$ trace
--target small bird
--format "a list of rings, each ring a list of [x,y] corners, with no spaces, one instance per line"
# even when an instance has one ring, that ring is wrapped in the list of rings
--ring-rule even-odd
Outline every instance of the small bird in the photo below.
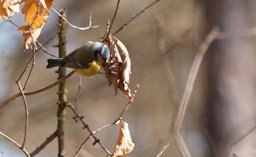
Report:
[[[100,42],[94,42],[88,41],[86,44],[75,50],[62,59],[63,58],[53,59],[47,59],[48,63],[47,68],[57,67],[58,66],[60,67],[73,68],[79,75],[87,77],[93,76],[99,73],[99,72],[101,65],[106,59],[107,62],[110,56],[110,52],[108,48],[104,43]]]

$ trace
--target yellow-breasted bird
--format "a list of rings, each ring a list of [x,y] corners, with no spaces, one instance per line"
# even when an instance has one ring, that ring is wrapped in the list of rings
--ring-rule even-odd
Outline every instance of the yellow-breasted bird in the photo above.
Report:
[[[105,61],[103,60],[108,60],[110,56],[110,52],[108,48],[104,43],[100,42],[94,42],[88,41],[86,44],[75,50],[62,59],[63,58],[53,59],[47,59],[48,63],[47,68],[57,67],[58,66],[60,67],[73,68],[79,75],[89,77],[98,74],[102,63]]]

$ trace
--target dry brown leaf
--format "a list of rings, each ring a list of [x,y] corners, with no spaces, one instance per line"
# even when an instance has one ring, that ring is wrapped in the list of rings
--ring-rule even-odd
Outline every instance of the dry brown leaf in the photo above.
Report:
[[[22,13],[25,14],[25,21],[28,21],[30,26],[31,26],[33,30],[42,26],[43,24],[44,23],[48,21],[46,19],[49,15],[49,11],[47,10],[52,8],[52,1],[54,0],[22,0],[22,2],[25,2],[25,6],[22,9]]]
[[[122,83],[121,90],[123,90],[123,91],[128,97],[132,97],[131,92],[130,94],[130,90],[128,86],[130,82],[131,70],[131,63],[128,51],[124,44],[119,40],[115,38],[116,42],[116,45],[118,49],[118,53],[119,52],[122,59],[122,68],[121,66],[122,72],[122,81],[123,81]]]
[[[130,60],[128,51],[123,43],[112,35],[110,35],[109,38],[107,45],[108,45],[111,55],[110,54],[110,59],[108,63],[109,64],[102,64],[103,68],[108,75],[106,75],[109,85],[113,84],[115,92],[115,96],[117,94],[118,90],[118,88],[125,93],[125,94],[128,98],[132,98],[132,95],[128,86],[130,81],[131,71],[131,62]],[[109,75],[109,73],[112,73],[112,75]]]
[[[14,13],[18,13],[19,11],[19,6],[20,0],[0,0],[0,20],[1,18],[6,19],[8,17],[13,16]]]
[[[34,30],[33,31],[32,29],[30,33],[30,27],[29,25],[24,25],[26,26],[21,26],[18,30],[22,32],[23,32],[24,42],[23,49],[25,50],[29,48],[33,42],[34,41],[36,41],[40,34],[42,29],[42,27],[38,28]],[[31,37],[31,33],[32,31],[32,36]],[[33,39],[32,41],[32,37],[33,35]]]
[[[127,156],[133,149],[135,144],[133,143],[131,138],[130,133],[128,126],[128,123],[127,123],[123,121],[122,122],[122,123],[120,127],[118,141],[117,139],[117,143],[114,150],[113,157],[120,157]]]

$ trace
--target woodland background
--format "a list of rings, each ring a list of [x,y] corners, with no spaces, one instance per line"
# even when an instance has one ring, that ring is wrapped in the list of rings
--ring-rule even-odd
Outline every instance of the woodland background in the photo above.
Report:
[[[256,126],[256,76],[255,29],[253,28],[256,24],[256,0],[209,0],[205,1],[197,0],[162,0],[137,18],[118,34],[117,38],[125,44],[129,51],[132,63],[132,74],[130,87],[133,91],[138,83],[140,86],[133,103],[125,114],[123,118],[129,125],[132,139],[135,144],[135,148],[129,156],[156,156],[166,144],[170,144],[161,156],[166,157],[172,156],[177,157],[181,156],[171,134],[174,116],[177,112],[177,107],[171,101],[167,78],[164,69],[161,56],[158,51],[158,28],[156,18],[159,14],[165,22],[164,35],[167,50],[175,44],[176,46],[167,53],[176,83],[178,95],[182,95],[194,57],[202,41],[213,26],[218,26],[220,31],[229,32],[231,37],[220,40],[216,40],[210,45],[199,71],[183,124],[181,129],[181,133],[193,157],[228,156],[232,143],[243,136]],[[129,101],[121,91],[115,97],[113,87],[109,87],[105,75],[98,75],[92,78],[83,78],[82,86],[77,104],[78,111],[93,130],[112,122],[119,116],[123,109]],[[69,27],[67,29],[67,52],[70,52],[89,41],[99,41],[105,32],[107,19],[111,19],[115,9],[116,1],[102,0],[87,1],[77,0],[69,1],[63,0],[53,1],[53,7],[57,10],[64,8],[68,9],[67,18],[73,24],[79,26],[87,26],[89,14],[93,11],[92,18],[93,25],[100,25],[99,28],[82,31]],[[19,91],[15,82],[31,55],[31,50],[22,51],[23,40],[22,33],[8,21],[0,20],[0,103]],[[29,112],[29,124],[26,148],[30,153],[56,130],[57,94],[57,86],[42,93],[27,97]],[[8,135],[18,142],[22,142],[24,127],[24,108],[21,96],[0,111],[0,130]],[[51,57],[42,52],[38,52],[36,56],[36,64],[26,91],[30,91],[42,88],[56,81],[57,75],[53,72],[57,69],[46,69],[47,59]],[[72,156],[83,141],[88,135],[87,131],[82,129],[82,125],[74,121],[72,112],[67,109],[66,128],[66,156]],[[153,1],[147,0],[131,0],[127,1],[121,1],[119,10],[112,31],[116,30],[136,13]],[[252,132],[235,145],[233,153],[239,157],[256,157],[256,132]],[[97,136],[106,147],[112,151],[118,138],[119,127],[111,127],[98,133]],[[38,40],[42,43],[46,42],[57,30],[58,16],[51,10],[50,15]],[[68,100],[74,103],[79,84],[79,76],[75,74],[67,80]],[[92,139],[84,145],[80,156],[106,156],[106,154],[98,145],[92,146]],[[24,156],[20,150],[4,139],[0,138],[0,146],[5,156]],[[40,152],[39,157],[57,155],[57,139]],[[20,12],[9,19],[20,25],[24,25],[24,16]],[[58,43],[58,39],[54,38],[45,48],[50,52],[57,55],[58,49],[51,46]],[[214,146],[213,148],[206,130],[208,130]],[[207,129],[202,125],[206,116]],[[239,29],[245,29],[241,34],[236,35]],[[178,44],[174,43],[186,34]]]

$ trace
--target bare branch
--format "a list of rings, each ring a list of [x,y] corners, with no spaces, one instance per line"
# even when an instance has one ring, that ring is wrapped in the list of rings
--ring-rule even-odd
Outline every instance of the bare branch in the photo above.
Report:
[[[28,116],[29,114],[27,104],[26,98],[23,90],[20,84],[20,81],[16,81],[17,84],[22,96],[24,102],[25,112],[25,119],[24,134],[23,143],[21,148],[24,149],[26,140],[27,133],[28,121]]]
[[[21,145],[20,145],[15,141],[0,131],[0,136],[1,136],[9,141],[19,148],[22,152],[23,151],[24,154],[28,157],[30,157],[29,153],[28,153],[24,147],[23,149]]]
[[[160,53],[162,60],[164,68],[168,81],[170,93],[171,99],[173,103],[176,108],[178,107],[178,104],[180,100],[177,90],[176,83],[172,70],[170,64],[168,57],[166,54],[165,42],[164,37],[164,22],[161,16],[159,16],[161,15],[157,16],[157,21],[159,30],[158,35],[158,52]],[[177,42],[172,47],[179,43]],[[185,36],[184,34],[182,37]],[[180,41],[182,39],[181,37]]]
[[[242,37],[255,36],[256,34],[256,27],[254,27],[252,28],[238,29],[229,31],[219,32],[218,36],[216,38],[217,40],[228,39],[226,38]]]
[[[33,151],[30,155],[32,157],[36,155],[42,150],[50,143],[57,137],[57,131],[56,131],[46,139],[40,146],[36,148],[37,149]]]
[[[119,32],[131,22],[137,17],[144,12],[149,8],[161,0],[155,0],[155,1],[146,7],[138,13],[136,15],[132,15],[134,16],[130,19],[122,26],[114,33],[113,32],[113,36],[114,36]]]
[[[213,140],[207,128],[206,123],[207,117],[206,114],[203,120],[203,128],[205,132],[207,138],[211,147],[215,157],[220,157],[220,156],[216,148]]]
[[[63,20],[67,22],[68,25],[76,29],[83,30],[87,30],[93,28],[97,28],[100,26],[96,25],[98,26],[93,26],[91,25],[92,23],[91,19],[92,13],[93,12],[89,12],[91,13],[89,19],[89,26],[85,27],[80,27],[73,25],[65,18],[57,11],[53,8],[52,9],[59,17],[63,18]]]
[[[47,90],[55,86],[64,81],[74,74],[75,72],[75,70],[73,70],[73,71],[61,79],[54,83],[48,86],[35,91],[29,92],[25,92],[24,95],[27,96],[36,94]],[[23,95],[20,93],[18,93],[16,94],[10,98],[8,99],[0,105],[0,110],[10,102]]]
[[[113,25],[119,6],[120,2],[120,0],[118,0],[116,7],[116,9],[110,24],[109,26],[109,22],[108,20],[107,26],[107,30],[103,39],[103,42],[107,42],[108,40],[109,34],[110,36],[111,29]]]
[[[127,110],[132,103],[139,87],[138,83],[134,92],[132,98],[131,97],[130,101],[124,109],[119,117],[112,123],[105,125],[102,127],[94,131],[91,131],[91,130],[87,124],[83,121],[83,116],[80,116],[79,114],[72,105],[69,106],[71,109],[75,114],[77,118],[81,121],[84,126],[84,128],[88,128],[87,129],[90,133],[90,134],[83,142],[80,146],[78,150],[75,155],[76,156],[78,155],[81,149],[85,143],[89,138],[93,137],[95,140],[93,144],[94,144],[98,143],[105,151],[106,153],[107,151],[108,155],[112,155],[110,151],[105,148],[100,141],[94,134],[95,134],[100,131],[113,125],[115,125],[119,124],[120,120],[121,120],[123,115]]]
[[[247,133],[241,137],[231,144],[231,146],[230,151],[228,157],[231,157],[233,153],[235,146],[240,142],[246,137],[256,130],[256,127],[255,127],[252,129]]]
[[[217,27],[213,27],[212,29],[207,36],[205,40],[200,46],[198,51],[196,55],[189,74],[187,82],[185,87],[184,92],[182,96],[177,115],[174,122],[173,131],[173,135],[176,142],[181,152],[184,157],[191,157],[191,155],[179,131],[185,115],[188,104],[189,99],[191,95],[194,85],[196,77],[198,72],[203,58],[208,48],[218,34],[219,30]]]

